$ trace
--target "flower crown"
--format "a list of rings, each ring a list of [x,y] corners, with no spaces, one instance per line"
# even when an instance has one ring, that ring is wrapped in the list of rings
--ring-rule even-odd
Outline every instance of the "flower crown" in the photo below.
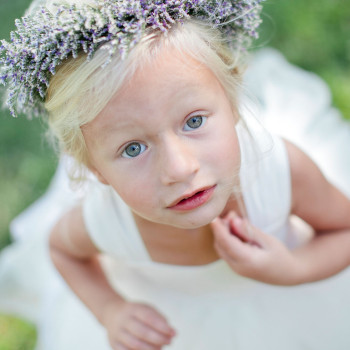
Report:
[[[76,5],[57,5],[55,14],[42,7],[35,13],[15,21],[17,30],[11,33],[11,42],[2,39],[0,49],[0,82],[8,88],[7,104],[12,115],[17,116],[18,112],[26,113],[30,116],[45,113],[44,102],[50,79],[55,73],[57,67],[68,57],[77,57],[78,53],[85,51],[88,61],[103,43],[105,48],[109,50],[107,65],[114,54],[119,53],[122,59],[126,56],[129,50],[139,42],[147,27],[165,32],[171,28],[172,24],[192,18],[203,20],[220,29],[225,34],[230,38],[234,48],[244,50],[249,44],[252,38],[257,38],[256,30],[260,23],[261,0],[212,1],[204,0],[93,0],[92,4]]]

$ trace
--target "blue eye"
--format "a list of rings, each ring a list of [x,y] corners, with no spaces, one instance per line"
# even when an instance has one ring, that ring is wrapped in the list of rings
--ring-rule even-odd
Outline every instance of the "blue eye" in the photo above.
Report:
[[[184,130],[187,131],[200,128],[206,121],[207,117],[201,116],[193,116],[187,120],[185,125]]]
[[[127,145],[122,154],[122,157],[129,158],[133,158],[138,156],[146,150],[146,146],[138,142],[133,142],[128,145]]]

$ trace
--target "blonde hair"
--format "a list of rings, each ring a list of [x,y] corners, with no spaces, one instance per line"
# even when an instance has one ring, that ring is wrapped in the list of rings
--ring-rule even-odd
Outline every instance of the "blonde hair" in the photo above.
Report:
[[[219,30],[210,27],[204,23],[192,20],[183,23],[179,23],[166,33],[149,30],[135,47],[131,49],[126,59],[122,59],[116,54],[105,68],[101,68],[108,58],[108,51],[101,47],[90,61],[86,61],[86,56],[82,54],[79,58],[67,60],[52,78],[48,91],[45,106],[49,114],[49,129],[56,140],[59,149],[76,159],[77,167],[69,174],[76,179],[84,178],[84,167],[89,167],[89,159],[81,127],[94,119],[102,110],[128,79],[132,77],[136,70],[155,59],[162,50],[168,48],[174,49],[181,55],[188,55],[209,68],[215,75],[224,88],[232,105],[232,108],[236,110],[237,103],[236,99],[241,80],[239,54],[230,52]]]

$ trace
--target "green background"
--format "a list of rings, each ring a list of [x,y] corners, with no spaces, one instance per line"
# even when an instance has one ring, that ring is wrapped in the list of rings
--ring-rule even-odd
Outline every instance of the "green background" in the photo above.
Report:
[[[334,105],[340,109],[345,117],[350,118],[350,0],[267,0],[264,10],[261,37],[254,47],[273,46],[282,51],[290,61],[304,68],[315,72],[325,79],[331,88],[334,98]],[[0,249],[4,248],[10,241],[8,226],[12,218],[19,213],[37,198],[44,193],[56,166],[56,157],[45,140],[43,123],[38,119],[29,121],[24,118],[13,119],[7,111],[0,111]],[[34,348],[36,335],[35,327],[22,320],[4,315],[0,315],[0,350],[29,350]],[[25,0],[0,0],[0,38],[8,39],[10,30],[14,28],[13,19],[21,16],[30,2]]]

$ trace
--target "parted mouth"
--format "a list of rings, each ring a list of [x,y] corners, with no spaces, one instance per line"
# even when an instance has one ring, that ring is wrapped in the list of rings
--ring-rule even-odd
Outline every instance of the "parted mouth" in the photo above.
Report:
[[[187,201],[194,200],[198,197],[200,197],[204,194],[210,190],[214,189],[217,186],[213,185],[215,186],[207,186],[196,190],[184,195],[177,199],[171,204],[167,207],[169,208],[173,208],[182,204],[185,204]]]

